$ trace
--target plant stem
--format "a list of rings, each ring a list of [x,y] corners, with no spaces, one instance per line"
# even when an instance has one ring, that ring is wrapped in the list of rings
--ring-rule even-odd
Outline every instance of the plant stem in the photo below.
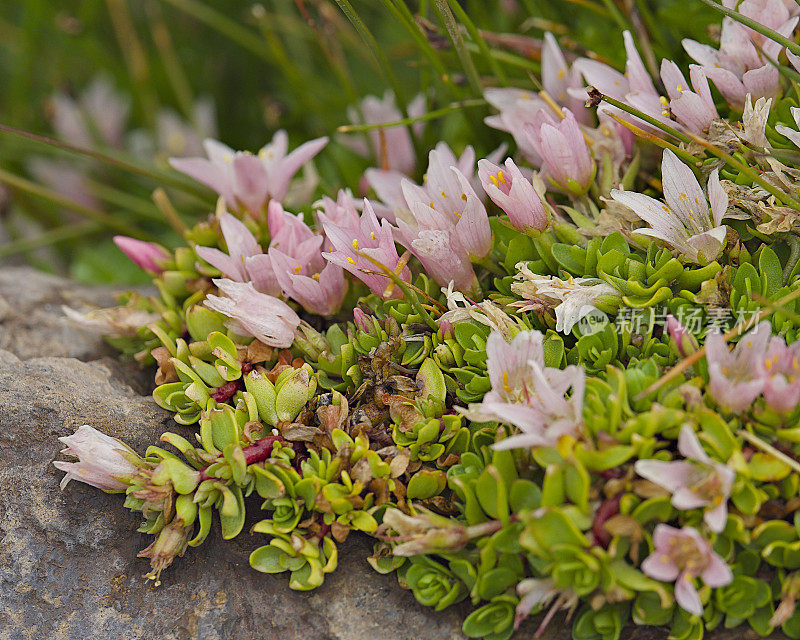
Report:
[[[25,191],[75,212],[84,217],[129,236],[139,239],[151,241],[156,240],[149,234],[129,225],[116,217],[91,208],[70,199],[47,187],[42,186],[0,168],[0,182]]]
[[[94,234],[102,230],[102,226],[92,221],[86,221],[75,224],[69,224],[49,230],[35,236],[27,237],[0,246],[0,259],[14,255],[21,254],[46,246]]]
[[[452,103],[446,107],[436,110],[428,112],[420,116],[404,118],[396,121],[383,123],[362,124],[344,125],[337,128],[338,132],[342,133],[363,132],[378,129],[390,128],[397,126],[411,125],[418,122],[423,122],[438,119],[460,109],[487,105],[486,101],[482,98],[475,98]]]
[[[442,24],[445,28],[449,38],[454,48],[473,91],[477,95],[482,95],[483,91],[481,85],[480,78],[469,51],[466,46],[460,29],[451,10],[447,0],[435,0],[434,6]]]

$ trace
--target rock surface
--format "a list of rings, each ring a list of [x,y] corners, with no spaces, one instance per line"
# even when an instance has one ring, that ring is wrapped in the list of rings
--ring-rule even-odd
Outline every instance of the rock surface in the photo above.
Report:
[[[25,269],[0,270],[0,403],[0,639],[131,640],[140,638],[226,640],[255,638],[289,640],[462,640],[461,621],[470,609],[466,602],[438,613],[417,603],[411,593],[400,588],[394,576],[380,576],[364,561],[372,548],[366,537],[352,536],[340,549],[339,567],[318,590],[305,594],[289,590],[286,576],[262,575],[249,568],[247,554],[261,542],[244,531],[235,541],[223,542],[215,529],[200,548],[191,549],[163,574],[160,588],[142,579],[149,563],[135,556],[150,540],[135,532],[139,518],[122,508],[122,499],[73,481],[63,493],[58,486],[61,475],[52,465],[60,447],[56,439],[87,423],[124,440],[141,452],[165,430],[188,433],[153,403],[146,391],[145,375],[130,364],[119,364],[99,339],[76,328],[60,316],[60,305],[78,302],[111,303],[108,290],[82,287]],[[638,628],[622,635],[630,640],[667,638],[664,630]],[[553,622],[544,637],[550,640],[571,639],[570,625]],[[516,637],[530,638],[536,625],[530,623]],[[749,637],[742,630],[727,633],[730,639]]]

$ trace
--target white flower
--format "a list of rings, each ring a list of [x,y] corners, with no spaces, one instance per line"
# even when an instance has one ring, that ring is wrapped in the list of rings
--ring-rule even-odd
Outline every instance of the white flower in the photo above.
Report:
[[[765,134],[765,130],[772,102],[772,98],[767,99],[763,97],[759,98],[753,106],[751,96],[748,92],[742,118],[742,122],[744,126],[744,132],[739,136],[744,140],[757,147],[769,147],[770,145]]]
[[[572,278],[565,280],[552,276],[544,276],[533,273],[525,263],[521,262],[515,266],[520,271],[515,277],[522,281],[511,284],[512,291],[526,299],[512,304],[525,311],[535,309],[543,303],[554,308],[556,315],[556,330],[567,334],[571,332],[575,324],[588,315],[597,310],[594,305],[603,296],[618,296],[619,292],[613,287],[598,278]]]
[[[705,194],[691,169],[679,160],[673,152],[665,149],[662,162],[662,179],[664,196],[666,204],[640,193],[616,190],[610,192],[613,199],[630,208],[652,228],[637,229],[633,232],[662,239],[692,262],[702,264],[715,260],[723,249],[728,228],[721,223],[727,212],[728,198],[720,183],[718,170],[714,170],[709,177],[707,188],[710,208]]]
[[[137,473],[138,467],[130,461],[130,456],[135,454],[125,445],[119,441],[102,433],[88,425],[83,425],[73,435],[58,438],[67,447],[60,452],[78,458],[78,462],[53,461],[56,468],[67,473],[59,484],[63,490],[72,478],[108,492],[124,491],[128,485],[120,479]]]

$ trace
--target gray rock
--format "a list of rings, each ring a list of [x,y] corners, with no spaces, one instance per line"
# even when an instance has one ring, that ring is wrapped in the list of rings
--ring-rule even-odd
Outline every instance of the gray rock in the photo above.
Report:
[[[73,433],[81,424],[90,424],[142,451],[168,429],[188,436],[192,430],[178,425],[140,390],[140,373],[110,357],[102,342],[89,335],[78,337],[77,330],[58,318],[60,304],[78,300],[102,304],[110,301],[107,291],[67,285],[64,281],[18,269],[0,270],[0,293],[8,306],[0,305],[0,335],[7,350],[0,353],[0,639],[9,640],[48,638],[55,640],[131,640],[141,638],[227,640],[256,638],[290,640],[383,640],[462,639],[461,622],[471,609],[466,602],[438,613],[417,603],[410,592],[400,588],[394,576],[380,576],[364,561],[371,551],[369,538],[353,535],[340,549],[339,567],[316,592],[291,592],[286,576],[258,574],[248,566],[248,554],[263,541],[244,531],[235,541],[223,542],[216,527],[201,548],[191,548],[163,574],[160,588],[141,578],[149,570],[148,561],[135,556],[151,540],[135,531],[140,519],[122,508],[122,496],[108,495],[75,481],[62,493],[58,485],[62,474],[51,465],[60,448],[56,438]],[[638,628],[624,635],[629,639],[646,640],[667,637],[663,630]],[[571,639],[570,625],[554,621],[545,636],[551,640]],[[536,623],[531,623],[516,637],[531,637]],[[728,638],[745,638],[742,632],[729,632]]]

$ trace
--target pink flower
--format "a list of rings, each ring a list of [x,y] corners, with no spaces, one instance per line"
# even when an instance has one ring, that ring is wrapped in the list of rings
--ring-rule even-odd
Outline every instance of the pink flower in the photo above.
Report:
[[[212,247],[198,246],[195,249],[196,254],[221,272],[227,278],[240,282],[244,282],[250,280],[247,267],[247,259],[262,253],[261,248],[253,234],[239,219],[227,212],[223,212],[219,218],[219,226],[228,250],[227,254],[220,250]]]
[[[727,230],[721,223],[727,212],[728,198],[720,183],[718,170],[714,170],[708,180],[708,201],[692,170],[678,159],[674,153],[667,149],[663,153],[662,168],[662,179],[665,204],[643,194],[613,189],[611,195],[613,199],[630,208],[643,220],[649,224],[651,228],[637,229],[633,232],[662,239],[691,261],[702,265],[716,259],[724,247]]]
[[[469,419],[478,422],[497,421],[513,425],[521,431],[493,445],[498,449],[539,446],[554,446],[562,435],[573,433],[581,426],[585,383],[585,373],[582,368],[571,365],[563,370],[544,366],[543,337],[539,331],[521,331],[509,345],[499,331],[493,331],[487,341],[487,367],[492,388],[480,404],[471,404],[468,410],[461,410]]]
[[[781,48],[780,44],[727,17],[723,19],[719,50],[688,39],[683,40],[683,47],[691,57],[702,65],[708,77],[733,108],[742,110],[748,93],[755,98],[776,96],[780,89],[780,79],[778,69],[770,62],[777,59]],[[744,0],[735,8],[742,14],[790,38],[798,20],[797,16],[792,16],[782,0]]]
[[[59,484],[63,490],[72,478],[108,492],[122,492],[130,485],[125,480],[138,472],[138,468],[130,459],[138,459],[135,453],[117,439],[109,437],[88,425],[83,425],[73,435],[58,438],[67,447],[60,452],[78,458],[78,462],[53,461],[56,468],[67,473]]]
[[[214,279],[213,282],[226,297],[209,294],[205,301],[205,306],[226,316],[230,319],[225,325],[232,331],[240,335],[255,337],[266,345],[282,348],[289,348],[294,341],[295,329],[300,325],[300,318],[286,303],[273,296],[259,292],[249,283],[241,283],[226,279]]]
[[[669,121],[668,114],[663,114],[664,108],[661,96],[657,92],[636,48],[630,31],[624,31],[623,37],[627,58],[625,75],[600,61],[582,58],[575,62],[575,66],[583,75],[586,82],[604,94],[623,102],[659,120]],[[611,113],[645,128],[652,129],[648,124],[615,107],[604,105],[601,110]]]
[[[341,227],[357,228],[360,223],[360,216],[359,211],[360,203],[355,200],[349,190],[339,189],[336,200],[324,195],[320,202],[315,203],[315,207],[321,206],[321,210],[316,211],[317,228],[322,228],[324,220]],[[326,238],[323,243],[323,250],[326,251],[331,247],[330,243]]]
[[[484,98],[494,107],[499,110],[498,114],[486,117],[484,123],[493,128],[510,133],[513,137],[520,151],[530,163],[536,167],[541,167],[542,159],[524,132],[525,125],[534,123],[539,112],[551,109],[544,100],[533,92],[514,88],[487,88],[484,92]]]
[[[447,156],[434,150],[430,155],[430,162],[425,186],[421,187],[408,180],[402,181],[402,189],[409,211],[397,210],[398,241],[411,251],[423,264],[429,274],[441,285],[446,285],[452,280],[455,284],[455,288],[461,291],[474,290],[476,280],[470,259],[479,259],[487,255],[492,245],[492,234],[486,210],[466,176],[456,166],[446,166]]]
[[[410,129],[406,126],[397,126],[367,131],[373,157],[382,162],[382,154],[385,150],[386,169],[408,175],[413,172],[416,164],[416,156],[411,135],[420,136],[425,124],[419,121]],[[367,96],[361,102],[358,109],[348,108],[348,117],[352,123],[379,124],[396,122],[404,117],[395,104],[394,94],[390,91],[386,91],[382,99],[375,96]],[[426,107],[424,95],[420,94],[408,104],[408,116],[413,117],[424,115]],[[345,138],[345,144],[361,155],[366,156],[370,150],[362,143],[364,139],[360,135]]]
[[[766,372],[765,382],[763,394],[767,405],[772,409],[779,412],[792,412],[800,403],[800,341],[787,346],[782,338],[776,336],[771,338],[765,358],[764,365]]]
[[[641,570],[650,577],[663,582],[675,582],[675,598],[678,605],[691,614],[701,616],[703,612],[703,607],[693,580],[699,577],[708,587],[717,588],[729,584],[733,578],[731,570],[722,558],[712,550],[710,544],[693,527],[684,527],[680,530],[664,524],[657,524],[653,536],[654,552],[642,562]]]
[[[288,145],[288,135],[282,130],[276,133],[271,142],[260,150],[257,156],[247,152],[238,152],[217,141],[207,139],[204,144],[208,158],[170,158],[171,166],[208,186],[222,196],[229,206],[243,208],[255,216],[261,212],[269,199],[282,200],[286,195],[292,178],[302,166],[318,153],[327,144],[328,138],[320,138],[305,143],[287,155]]]
[[[670,314],[668,314],[666,320],[666,327],[669,335],[672,341],[675,345],[680,356],[685,358],[698,350],[699,344],[697,340],[686,327],[683,326],[680,321]]]
[[[575,195],[581,195],[587,191],[594,178],[595,167],[590,155],[584,136],[572,112],[565,108],[563,119],[556,121],[547,113],[543,111],[538,114],[535,122],[525,126],[525,132],[534,148],[543,159],[543,169],[553,183],[559,188]]]
[[[569,109],[580,123],[587,124],[591,121],[591,114],[585,106],[586,94],[580,71],[576,66],[569,66],[554,36],[549,32],[545,32],[542,46],[541,71],[543,89],[561,106]]]
[[[132,261],[141,268],[153,274],[160,274],[164,270],[161,264],[165,261],[170,259],[170,254],[165,248],[155,243],[147,242],[124,236],[118,235],[112,238],[117,247]]]
[[[732,411],[739,412],[748,408],[765,387],[767,374],[765,364],[767,347],[771,332],[770,322],[762,322],[742,337],[731,352],[721,334],[716,332],[707,335],[705,344],[709,378],[709,390],[718,404]]]
[[[479,183],[475,176],[475,153],[471,146],[467,146],[461,156],[457,157],[445,142],[439,142],[434,149],[429,152],[429,162],[424,185],[418,188],[427,194],[422,201],[445,204],[441,201],[451,197],[447,207],[438,209],[443,211],[452,207],[453,211],[460,212],[465,203],[454,202],[459,197],[466,192],[461,186],[460,174],[465,179],[473,194],[478,189]],[[405,175],[397,171],[386,171],[369,168],[364,174],[368,183],[375,191],[381,203],[372,203],[378,216],[392,223],[396,222],[396,215],[410,212],[411,203],[407,201],[403,184],[410,181]]]
[[[676,509],[683,510],[704,508],[704,520],[711,530],[718,533],[725,528],[727,517],[727,502],[735,476],[734,470],[723,464],[712,460],[705,452],[691,427],[684,425],[679,433],[678,450],[687,459],[683,461],[665,462],[654,460],[638,460],[635,465],[635,470],[639,475],[664,488],[672,493],[672,504]]]
[[[308,268],[308,264],[295,259],[276,248],[270,248],[269,255],[275,275],[285,296],[294,300],[299,303],[310,313],[321,315],[332,315],[340,308],[347,287],[342,268],[332,262],[328,262],[325,267],[309,276],[304,273]]]
[[[385,220],[379,222],[369,201],[365,199],[363,211],[357,227],[343,227],[323,218],[323,227],[326,235],[332,246],[328,253],[323,254],[324,258],[348,271],[364,282],[376,295],[383,296],[391,280],[385,276],[378,274],[379,268],[357,252],[363,253],[397,273],[400,260],[394,241],[391,225]],[[404,266],[399,271],[398,276],[407,283],[410,279],[410,270]],[[395,297],[401,297],[403,293],[395,288],[391,295]]]
[[[508,132],[512,135],[519,149],[534,166],[541,167],[542,158],[524,133],[524,125],[535,123],[537,115],[540,111],[551,112],[551,107],[537,94],[526,90],[511,88],[489,88],[484,91],[484,98],[493,106],[499,110],[498,114],[490,116],[485,119],[486,124],[494,128]],[[542,86],[549,96],[559,105],[572,111],[577,121],[583,124],[590,124],[592,117],[591,113],[584,105],[587,96],[578,65],[569,66],[555,38],[549,33],[545,33],[542,49]]]
[[[498,206],[508,215],[511,225],[523,232],[534,230],[543,231],[549,223],[549,217],[540,195],[529,180],[524,177],[512,159],[508,158],[504,163],[505,171],[485,158],[478,162],[478,174],[484,190],[494,203]]]
[[[106,78],[97,77],[77,100],[63,93],[52,96],[52,124],[59,138],[75,145],[90,148],[95,147],[98,143],[117,148],[122,147],[129,108],[128,101],[115,92],[114,88]]]
[[[670,110],[677,120],[689,130],[697,134],[707,131],[712,121],[720,119],[712,97],[704,69],[697,65],[690,65],[690,77],[694,91],[689,91],[689,86],[679,68],[674,62],[664,59],[661,64],[661,77],[670,99],[669,106]]]

